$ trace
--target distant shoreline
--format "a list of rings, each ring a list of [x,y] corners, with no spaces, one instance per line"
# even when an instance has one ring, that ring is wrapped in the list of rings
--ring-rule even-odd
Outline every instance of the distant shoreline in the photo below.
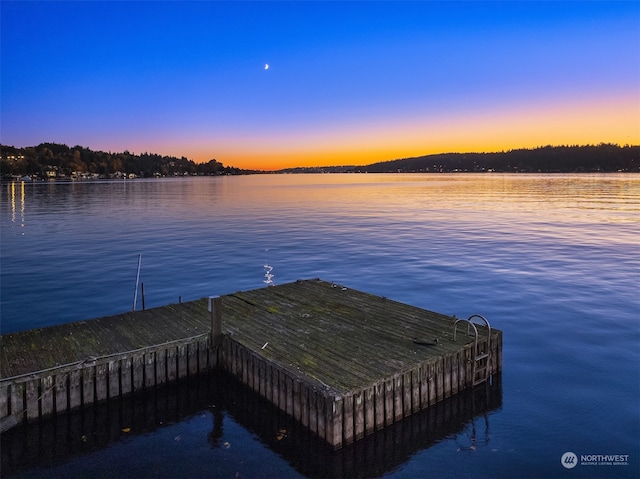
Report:
[[[1,145],[0,169],[3,179],[66,180],[133,179],[137,178],[266,174],[317,173],[585,173],[640,172],[640,146],[607,144],[574,146],[548,146],[531,149],[522,149],[490,153],[443,153],[379,162],[367,165],[297,167],[274,170],[249,170],[226,166],[214,159],[204,163],[196,163],[190,159],[147,153],[137,155],[127,151],[120,153],[94,151],[80,146],[70,147],[66,145],[51,143],[43,143],[35,147],[19,148]]]

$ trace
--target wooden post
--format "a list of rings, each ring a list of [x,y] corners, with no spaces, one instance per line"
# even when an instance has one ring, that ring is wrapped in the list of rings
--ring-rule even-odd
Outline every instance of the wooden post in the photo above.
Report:
[[[209,296],[209,307],[208,309],[211,314],[211,320],[212,342],[212,346],[220,346],[222,343],[222,315],[221,298],[218,296]]]
[[[277,404],[280,409],[286,412],[286,393],[285,376],[283,371],[279,370],[278,373],[278,402]]]
[[[133,382],[132,386],[134,391],[138,391],[144,388],[144,383],[144,353],[139,351],[132,354]]]
[[[436,362],[434,371],[436,386],[436,403],[444,399],[444,360],[440,357]]]
[[[393,410],[394,408],[393,422],[398,421],[402,419],[404,414],[403,407],[403,377],[401,373],[395,373],[393,380],[393,392],[394,396],[393,401]]]
[[[113,360],[108,362],[108,398],[114,398],[120,396],[120,362],[117,358]]]
[[[354,394],[354,404],[353,408],[354,422],[354,439],[358,440],[364,437],[365,433],[365,406],[366,408],[364,397],[365,399],[365,391],[361,390]]]
[[[409,417],[412,413],[412,404],[413,390],[414,386],[412,380],[412,373],[413,372],[409,371],[404,373],[402,377],[403,389],[403,413],[404,417]]]
[[[187,344],[188,350],[188,374],[192,376],[198,374],[198,344],[197,340],[191,342]]]
[[[187,352],[186,345],[182,344],[179,344],[176,349],[177,351],[177,375],[178,379],[185,378],[187,375]]]
[[[198,364],[197,368],[199,373],[209,370],[208,357],[207,358],[208,351],[208,346],[206,338],[199,339],[197,344],[198,354]]]
[[[314,387],[309,389],[309,422],[308,426],[311,431],[319,435],[324,440],[324,436],[320,434],[319,430],[318,421],[318,398],[319,394],[318,390]]]
[[[121,394],[125,395],[132,392],[132,361],[131,357],[126,356],[121,359],[120,364],[120,372],[121,390]]]
[[[458,390],[458,381],[459,359],[459,351],[457,351],[452,357],[451,380],[451,391],[452,395],[457,394]]]
[[[430,404],[429,399],[429,370],[427,365],[424,363],[420,365],[419,373],[420,387],[420,408],[423,409],[427,408]]]
[[[473,363],[474,354],[472,350],[474,344],[470,343],[465,349],[466,364],[465,365],[465,374],[467,386],[473,386],[474,378],[473,370],[474,372]]]
[[[55,409],[56,413],[60,413],[64,412],[68,410],[68,373],[57,374],[55,380]]]
[[[19,421],[23,420],[25,416],[24,399],[24,383],[16,382],[14,381],[11,386],[11,414],[16,417]]]
[[[40,412],[41,416],[44,416],[53,413],[54,409],[53,403],[54,399],[53,389],[54,381],[54,376],[46,376],[41,379],[41,389]]]
[[[96,391],[95,398],[97,402],[99,402],[107,399],[108,395],[108,365],[105,361],[101,363],[96,365],[96,379],[95,377]]]
[[[156,382],[158,384],[164,384],[167,380],[167,360],[166,362],[167,354],[167,349],[163,349],[156,352],[156,370],[155,368]]]
[[[259,392],[263,397],[267,397],[266,386],[266,365],[264,360],[260,360],[258,365],[259,387]]]
[[[451,394],[451,355],[445,355],[442,360],[443,368],[442,366],[443,384],[443,398],[448,398]]]
[[[95,388],[95,383],[94,379],[95,375],[95,360],[89,363],[85,363],[82,372],[82,379],[83,383],[82,388],[82,404],[94,404]],[[44,388],[44,384],[42,384],[41,388]]]
[[[274,391],[273,382],[273,368],[271,364],[265,364],[265,390],[263,395],[271,402],[275,402],[273,399],[273,389]]]
[[[82,405],[82,369],[76,369],[69,372],[69,408],[70,410]],[[37,403],[36,405],[36,411],[37,409]]]
[[[346,445],[350,444],[354,441],[355,437],[354,424],[354,395],[350,392],[343,395],[343,411],[342,420],[343,440]]]
[[[334,397],[328,397],[327,414],[329,421],[327,425],[327,438],[329,439],[329,443],[336,449],[341,448],[343,444],[343,399],[338,396]]]
[[[146,388],[150,388],[154,387],[156,383],[155,370],[155,351],[147,351],[144,355],[144,375],[143,373],[144,387]]]
[[[330,443],[329,438],[327,434],[327,411],[326,404],[327,406],[326,396],[316,391],[314,395],[314,402],[312,403],[315,407],[316,413],[316,431],[319,436],[326,441]]]
[[[38,398],[39,394],[39,379],[33,379],[26,382],[26,401],[27,419],[37,419],[39,416],[39,402]]]
[[[177,351],[176,347],[171,347],[166,350],[166,366],[167,374],[166,378],[168,382],[174,381],[177,377],[177,362],[176,357]]]
[[[9,408],[8,410],[9,402],[9,396],[8,392],[9,386],[9,382],[3,382],[0,386],[0,418],[4,418],[4,417],[9,415]]]
[[[286,407],[285,412],[290,415],[294,417],[294,398],[293,389],[294,379],[286,373],[285,377],[286,393]]]
[[[297,378],[293,378],[292,383],[292,389],[293,417],[298,421],[302,421],[302,397],[300,384],[300,380]]]
[[[373,433],[375,429],[375,415],[376,411],[375,400],[375,386],[371,386],[365,389],[364,396],[365,394],[364,401],[365,415],[364,419],[365,429],[365,435],[369,435]]]
[[[379,381],[374,384],[375,417],[374,421],[376,430],[382,429],[385,424],[385,384],[383,381]]]
[[[420,367],[417,367],[412,370],[411,374],[412,392],[412,413],[417,413],[421,409],[420,394],[421,381],[420,380]]]
[[[300,420],[303,426],[309,428],[309,391],[307,386],[305,383],[298,381],[299,394],[300,406]]]

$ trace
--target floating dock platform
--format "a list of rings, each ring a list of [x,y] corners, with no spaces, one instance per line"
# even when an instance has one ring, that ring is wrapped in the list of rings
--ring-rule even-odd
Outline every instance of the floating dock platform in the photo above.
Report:
[[[480,316],[461,319],[437,313],[316,279],[306,280],[97,319],[2,335],[0,373],[0,417],[4,427],[104,401],[221,367],[296,420],[335,449],[339,449],[457,393],[487,381],[502,368],[502,334]]]

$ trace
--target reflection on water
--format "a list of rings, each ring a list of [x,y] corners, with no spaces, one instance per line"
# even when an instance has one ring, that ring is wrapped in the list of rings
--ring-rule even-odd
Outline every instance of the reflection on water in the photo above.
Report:
[[[12,182],[7,185],[8,192],[7,196],[10,198],[11,218],[11,224],[17,224],[21,227],[25,227],[25,182]],[[20,218],[18,224],[17,213],[18,209],[17,202],[19,203],[19,208]],[[19,193],[19,197],[17,200],[16,185],[18,183]]]
[[[474,444],[463,427],[413,454],[385,475],[396,477],[557,477],[566,472],[558,460],[564,452],[591,454],[630,454],[629,466],[612,469],[578,467],[570,472],[581,477],[640,477],[640,455],[636,454],[640,425],[640,357],[638,324],[640,271],[640,174],[537,175],[467,174],[340,174],[332,175],[274,175],[97,182],[3,184],[0,190],[0,269],[2,332],[9,332],[130,311],[139,253],[145,257],[139,280],[144,283],[147,308],[265,286],[267,264],[278,284],[315,277],[460,318],[479,312],[504,333],[504,406],[490,414],[491,446],[480,447],[484,424],[478,417]],[[125,434],[106,450],[92,454],[111,464],[118,448],[119,477],[151,475],[151,459],[144,463],[149,471],[138,469],[142,458],[167,455],[177,464],[201,463],[196,455],[208,454],[213,423],[205,405],[206,427],[199,415],[134,436]],[[297,472],[237,423],[227,407],[224,414],[220,464],[255,465],[259,461],[276,477],[296,476]],[[164,476],[185,476],[164,462]],[[191,442],[188,432],[200,426],[201,440]],[[165,453],[160,438],[176,447]],[[234,477],[231,465],[220,476]],[[92,476],[90,469],[69,475]],[[284,447],[284,439],[269,447]]]
[[[128,311],[138,254],[146,257],[141,280],[145,285],[146,303],[150,307],[176,302],[178,298],[191,299],[264,286],[265,263],[276,270],[279,283],[314,277],[348,283],[354,287],[416,304],[403,287],[396,288],[401,278],[418,273],[420,282],[431,281],[430,275],[438,270],[437,279],[443,285],[453,277],[440,274],[442,269],[473,267],[509,268],[521,261],[513,255],[544,249],[543,261],[562,261],[570,255],[582,254],[585,246],[626,248],[637,245],[638,218],[640,214],[640,176],[631,174],[593,175],[409,175],[340,174],[334,175],[262,175],[239,177],[163,179],[127,181],[10,184],[0,190],[1,262],[3,332],[7,332]],[[539,258],[523,259],[522,273],[540,265]],[[42,300],[33,301],[34,289]],[[579,245],[582,250],[564,252]]]
[[[396,469],[415,453],[448,437],[454,437],[461,449],[470,450],[490,446],[489,414],[502,406],[501,376],[495,376],[492,384],[463,392],[340,450],[334,451],[298,423],[253,392],[225,374],[212,373],[147,392],[13,429],[2,435],[2,476],[27,475],[70,476],[75,471],[91,466],[93,477],[116,471],[109,463],[120,461],[118,446],[142,436],[161,437],[164,430],[172,430],[168,438],[152,458],[157,471],[167,471],[165,464],[180,460],[165,444],[187,442],[190,436],[205,436],[209,447],[201,452],[198,464],[181,464],[182,476],[191,477],[205,476],[225,477],[224,468],[220,466],[228,449],[241,447],[228,433],[228,429],[237,423],[247,430],[262,444],[286,460],[298,473],[308,477],[378,477]],[[264,477],[270,475],[268,463],[255,471],[237,462],[232,468],[244,477]],[[95,465],[97,456],[101,456],[98,462],[112,468],[104,470]],[[135,476],[136,471],[129,470],[129,476]],[[147,470],[145,476],[154,475]]]

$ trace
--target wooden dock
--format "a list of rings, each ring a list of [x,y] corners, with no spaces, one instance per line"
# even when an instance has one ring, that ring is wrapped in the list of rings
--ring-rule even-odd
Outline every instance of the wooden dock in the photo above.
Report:
[[[489,378],[502,367],[502,333],[477,320],[461,320],[319,280],[306,280],[174,305],[2,336],[0,372],[0,418],[6,423],[29,420],[110,399],[220,367],[229,372],[336,449],[360,439]]]

